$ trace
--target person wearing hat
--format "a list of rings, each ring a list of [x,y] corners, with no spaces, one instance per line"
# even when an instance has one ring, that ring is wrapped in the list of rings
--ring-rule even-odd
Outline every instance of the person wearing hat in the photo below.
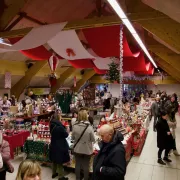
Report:
[[[160,97],[158,96],[157,95],[156,100],[151,106],[151,114],[154,118],[153,130],[156,131],[156,127],[155,129],[156,125],[156,124],[160,114],[161,105],[160,101]]]

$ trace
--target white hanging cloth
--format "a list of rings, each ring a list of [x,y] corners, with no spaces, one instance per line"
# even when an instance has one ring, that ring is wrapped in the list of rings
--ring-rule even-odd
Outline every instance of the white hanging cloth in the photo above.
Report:
[[[94,59],[95,57],[90,54],[83,46],[78,37],[75,31],[76,30],[69,30],[67,31],[62,31],[60,32],[50,40],[48,42],[49,46],[59,55],[64,58],[69,60],[86,59]]]

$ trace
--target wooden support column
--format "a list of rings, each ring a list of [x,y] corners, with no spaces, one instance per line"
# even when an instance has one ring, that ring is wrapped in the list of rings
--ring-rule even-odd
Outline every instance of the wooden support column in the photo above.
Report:
[[[11,4],[6,7],[5,8],[3,13],[0,18],[0,30],[4,30],[13,19],[20,11],[24,6],[27,0],[11,0]]]
[[[85,74],[83,75],[81,80],[77,82],[76,88],[75,86],[73,89],[75,92],[78,92],[82,85],[96,74],[94,70],[88,70],[90,71],[85,71]]]
[[[31,68],[26,71],[25,76],[20,79],[12,88],[11,91],[11,95],[15,95],[15,96],[18,100],[20,96],[23,92],[26,87],[28,87],[31,80],[39,71],[42,68],[47,64],[47,61],[40,61],[36,63],[31,67]]]
[[[56,86],[52,87],[51,90],[52,93],[55,93],[57,89],[58,90],[61,86],[62,84],[63,86],[63,84],[67,78],[69,78],[72,74],[76,72],[76,69],[72,67],[69,67],[66,71],[65,69],[65,73],[64,71],[60,76],[60,77],[57,81],[57,82]]]

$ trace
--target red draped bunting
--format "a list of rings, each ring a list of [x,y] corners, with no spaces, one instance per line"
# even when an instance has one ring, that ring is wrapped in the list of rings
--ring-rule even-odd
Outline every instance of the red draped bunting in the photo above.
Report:
[[[146,71],[146,65],[144,55],[142,51],[139,56],[135,58],[136,57],[124,57],[123,64],[123,70],[126,71]]]
[[[26,56],[34,60],[45,60],[49,59],[52,55],[52,53],[47,50],[44,46],[40,46],[32,49],[24,50],[19,51]],[[12,38],[8,40],[13,44],[14,44],[19,41],[22,37],[21,38],[20,37],[16,38]]]
[[[90,28],[82,30],[89,44],[93,50],[98,56],[103,57],[119,57],[120,53],[120,46],[119,48],[120,40],[119,36],[120,32],[120,26],[118,25],[114,26],[111,26],[94,28]],[[123,42],[124,56],[129,57],[135,57],[139,55],[139,52],[134,54],[132,53],[130,49],[125,35],[124,34]]]
[[[107,70],[102,70],[98,69],[94,64],[94,68],[93,68],[96,73],[99,74],[106,74],[107,72]]]
[[[90,68],[94,68],[94,64],[91,59],[81,59],[79,60],[68,60],[69,63],[75,68],[85,69]]]
[[[154,68],[152,64],[150,62],[149,67],[149,69],[145,71],[139,71],[135,72],[136,74],[141,75],[153,75],[154,73]]]

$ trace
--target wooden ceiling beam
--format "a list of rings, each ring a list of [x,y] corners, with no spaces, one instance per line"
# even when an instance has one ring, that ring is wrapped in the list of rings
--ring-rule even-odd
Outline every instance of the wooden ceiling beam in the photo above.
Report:
[[[118,25],[122,23],[122,22],[119,17],[115,16],[107,16],[103,17],[97,17],[86,19],[79,20],[73,21],[68,22],[66,26],[65,26],[63,30],[67,30],[76,29],[74,30],[89,28],[101,27],[105,26]],[[152,12],[134,13],[128,14],[128,17],[134,22],[140,22],[149,20],[153,21],[158,19],[159,20],[168,18],[167,16],[157,11],[152,11]],[[31,26],[30,28],[27,28],[15,30],[10,31],[0,32],[0,37],[2,38],[6,38],[21,37],[25,35],[31,31],[32,30]]]
[[[156,58],[156,61],[161,68],[175,79],[179,82],[180,82],[180,72],[175,69],[173,69],[175,68],[170,65],[172,64],[169,64],[162,59],[160,58]]]
[[[153,34],[163,41],[171,47],[180,52],[180,23],[172,19],[168,16],[164,15],[168,18],[156,19],[152,19],[154,20],[148,19],[145,21],[138,21],[138,25],[139,24],[145,29],[149,32]],[[149,6],[145,4],[140,0],[126,0],[127,7],[128,11],[128,13],[132,13],[149,12],[149,13],[154,11],[154,9]]]
[[[25,88],[29,86],[30,82],[32,79],[40,70],[41,69],[47,64],[47,61],[39,61],[36,63],[29,69],[25,72],[25,76],[20,79],[11,89],[11,94],[15,95],[15,96],[18,100],[20,96],[23,92]]]
[[[0,18],[0,30],[3,31],[8,25],[12,20],[20,11],[24,6],[26,2],[26,0],[12,0],[10,5],[9,5],[6,7],[5,8],[3,13]]]
[[[180,74],[180,55],[177,54],[168,49],[169,48],[163,47],[158,47],[148,46],[149,50],[165,61],[165,62],[169,64]]]
[[[55,86],[51,88],[51,92],[54,93],[64,84],[65,80],[72,76],[76,71],[76,69],[72,67],[69,67],[68,69],[63,72],[60,76],[60,77],[57,81],[57,82],[56,86]]]
[[[88,70],[90,71],[85,71],[85,72],[82,79],[77,82],[76,87],[73,87],[73,90],[76,92],[78,92],[81,87],[82,87],[84,83],[94,76],[96,74],[94,70]]]

